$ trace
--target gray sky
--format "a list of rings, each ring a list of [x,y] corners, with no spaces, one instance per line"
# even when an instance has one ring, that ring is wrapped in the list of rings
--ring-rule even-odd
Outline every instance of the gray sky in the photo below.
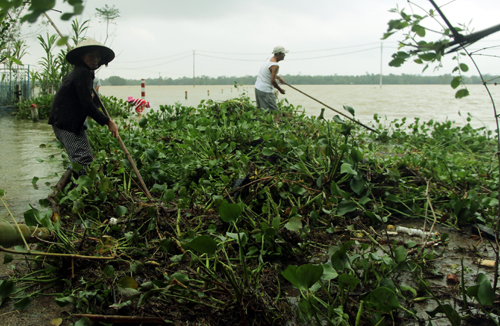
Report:
[[[84,14],[77,18],[81,22],[90,18],[90,27],[85,35],[104,43],[106,27],[95,15],[95,8],[102,8],[106,4],[120,9],[120,16],[109,29],[111,35],[106,44],[115,51],[116,57],[107,68],[101,68],[98,75],[101,79],[116,75],[126,78],[174,78],[193,75],[193,50],[195,61],[195,76],[233,76],[256,75],[261,64],[271,53],[274,46],[281,45],[290,50],[284,61],[280,63],[280,74],[325,75],[348,75],[379,74],[382,67],[382,74],[420,74],[423,67],[414,63],[407,63],[400,68],[388,67],[391,56],[397,49],[397,41],[402,39],[401,34],[391,36],[388,40],[383,41],[383,50],[381,58],[381,38],[386,29],[389,20],[399,18],[398,14],[388,12],[397,6],[408,8],[405,13],[411,13],[406,0],[255,0],[249,1],[219,0],[215,1],[195,0],[86,0]],[[448,4],[442,8],[452,24],[466,23],[476,31],[498,24],[499,0],[435,0],[440,5]],[[23,62],[36,69],[44,53],[35,36],[57,33],[52,27],[39,24],[46,20],[40,18],[37,24],[23,28],[30,47]],[[478,63],[483,73],[500,74],[500,58],[478,57]],[[500,31],[471,46],[471,50],[500,45]],[[61,31],[66,34],[70,34],[70,23],[60,20],[59,13],[53,11],[48,13]],[[451,73],[455,64],[449,57],[439,71],[429,69],[423,74],[430,75]],[[429,0],[414,0],[415,4],[427,9],[432,9]],[[55,8],[67,12],[70,7],[61,0],[57,0]],[[500,47],[486,52],[500,57]],[[469,59],[464,59],[471,69],[471,74],[477,75]],[[415,5],[413,13],[424,15]]]

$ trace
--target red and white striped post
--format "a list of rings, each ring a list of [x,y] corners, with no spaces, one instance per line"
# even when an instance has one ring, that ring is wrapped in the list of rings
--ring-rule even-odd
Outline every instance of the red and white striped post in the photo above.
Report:
[[[141,98],[145,100],[145,79],[141,79]]]

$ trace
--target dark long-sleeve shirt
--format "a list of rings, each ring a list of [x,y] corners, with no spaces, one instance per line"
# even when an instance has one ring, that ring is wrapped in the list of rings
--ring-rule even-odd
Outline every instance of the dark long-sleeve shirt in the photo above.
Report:
[[[88,115],[92,118],[101,125],[105,125],[109,122],[109,118],[99,110],[96,104],[97,100],[92,98],[92,92],[94,73],[86,66],[77,65],[63,80],[59,89],[54,97],[48,123],[58,128],[75,133],[79,133]]]

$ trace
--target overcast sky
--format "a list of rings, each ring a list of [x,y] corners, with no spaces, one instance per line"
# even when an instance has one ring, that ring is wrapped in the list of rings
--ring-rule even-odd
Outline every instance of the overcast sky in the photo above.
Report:
[[[383,52],[381,37],[387,29],[387,22],[400,16],[388,11],[398,6],[411,13],[406,0],[249,0],[245,1],[225,0],[208,1],[202,0],[86,0],[83,14],[77,17],[80,22],[89,19],[91,24],[85,35],[103,43],[106,38],[106,25],[98,21],[95,8],[102,8],[105,3],[120,10],[120,16],[108,30],[111,35],[106,44],[116,52],[116,58],[107,66],[100,69],[98,76],[104,78],[115,75],[131,79],[150,78],[176,78],[193,75],[193,50],[195,76],[233,76],[256,75],[261,64],[270,54],[275,45],[281,45],[290,50],[284,61],[280,63],[280,74],[325,75],[348,75],[379,74],[382,68],[382,74],[420,74],[423,67],[413,63],[406,63],[402,68],[392,68],[388,66],[391,56],[397,49],[397,41],[402,39],[401,34],[392,36],[383,42]],[[500,0],[435,0],[440,5],[448,4],[442,8],[452,24],[466,23],[477,31],[499,23]],[[43,25],[45,18],[40,18],[37,24],[23,27],[24,35],[28,40],[30,54],[23,58],[23,62],[36,69],[43,51],[35,36],[57,33],[51,26]],[[500,74],[500,58],[482,56],[477,59],[483,73]],[[500,45],[500,31],[471,46],[471,50]],[[53,11],[48,13],[63,34],[70,34],[70,23],[59,20],[60,13]],[[451,73],[455,64],[445,59],[443,68],[436,72],[429,68],[424,74],[429,75]],[[61,0],[57,0],[55,8],[66,13],[71,8]],[[414,0],[415,4],[429,10],[432,4],[427,0]],[[500,56],[499,47],[484,53]],[[423,14],[415,5],[414,14]],[[472,64],[466,59],[466,63],[472,68]]]

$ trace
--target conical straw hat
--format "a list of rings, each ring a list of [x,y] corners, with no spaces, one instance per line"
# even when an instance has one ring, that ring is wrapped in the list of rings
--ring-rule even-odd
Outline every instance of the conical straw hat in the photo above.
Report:
[[[82,64],[83,62],[81,58],[85,53],[94,51],[95,50],[99,50],[101,53],[101,60],[99,65],[105,64],[106,65],[114,59],[115,55],[113,51],[108,47],[92,39],[88,38],[78,44],[71,50],[66,54],[66,60],[73,65]]]

